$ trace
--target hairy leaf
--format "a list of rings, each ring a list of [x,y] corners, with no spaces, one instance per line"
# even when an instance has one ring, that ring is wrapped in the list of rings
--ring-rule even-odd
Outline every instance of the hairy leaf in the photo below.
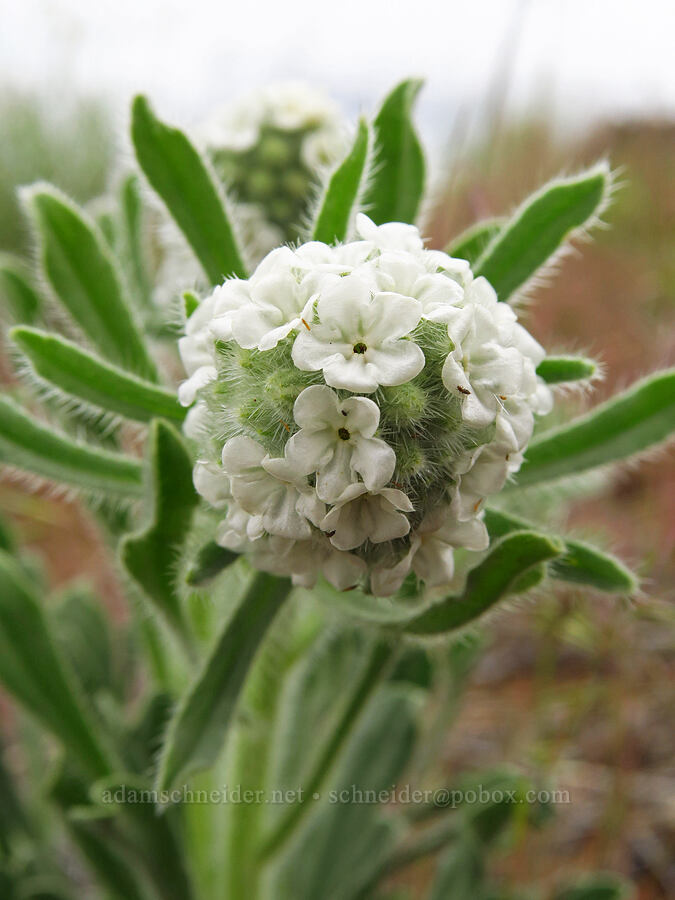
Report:
[[[138,176],[131,174],[123,180],[120,191],[120,202],[122,222],[120,251],[126,264],[126,270],[130,284],[132,297],[141,309],[146,310],[152,307],[151,287],[144,247],[144,225],[143,206]]]
[[[592,360],[581,357],[569,356],[548,356],[537,367],[537,373],[546,383],[555,384],[589,379],[598,373],[598,365]]]
[[[133,458],[75,442],[31,418],[8,399],[0,397],[0,461],[51,480],[92,492],[124,497],[137,497],[143,494],[142,471],[140,463]]]
[[[314,798],[314,812],[290,852],[284,856],[273,889],[274,896],[292,897],[296,900],[314,900],[318,897],[329,897],[333,900],[357,900],[371,886],[374,874],[379,873],[383,860],[389,856],[396,836],[396,829],[391,817],[382,815],[382,804],[377,802],[379,792],[389,790],[398,780],[410,758],[416,739],[416,692],[401,685],[389,685],[373,696],[341,756],[337,771],[320,803]]]
[[[56,736],[90,776],[99,777],[111,772],[111,754],[102,743],[77,689],[74,678],[66,667],[50,637],[46,620],[32,586],[16,562],[4,552],[0,550],[0,678],[4,685],[39,722]]]
[[[445,250],[451,257],[468,260],[473,266],[489,244],[499,233],[506,220],[501,218],[482,221],[466,229],[446,246]]]
[[[135,421],[148,422],[155,417],[163,417],[180,423],[185,417],[185,409],[180,406],[175,393],[135,377],[112,365],[103,361],[69,341],[55,334],[25,327],[17,327],[10,332],[10,336],[28,358],[36,374],[65,393],[96,407]]]
[[[150,184],[163,200],[172,216],[192,247],[212,285],[219,284],[228,276],[246,277],[246,271],[217,185],[201,157],[185,135],[178,129],[168,126],[155,117],[146,98],[138,95],[132,105],[132,137],[138,161]]]
[[[631,457],[669,438],[675,431],[675,368],[648,377],[572,422],[550,430],[533,439],[527,449],[524,462],[516,478],[516,487],[523,487],[568,476],[576,475],[589,469]]]
[[[606,203],[611,185],[611,175],[607,164],[602,163],[576,176],[551,181],[522,205],[488,245],[476,263],[474,273],[486,277],[495,289],[500,300],[505,301],[551,259],[560,246],[572,233],[590,225]]]
[[[156,419],[152,426],[149,446],[150,472],[154,499],[151,523],[138,534],[126,537],[121,544],[121,558],[127,570],[141,587],[146,595],[180,635],[185,636],[185,625],[176,583],[176,563],[178,552],[187,535],[198,500],[192,479],[192,462],[180,436],[168,423]]]
[[[374,121],[375,141],[375,151],[373,169],[364,198],[364,209],[377,225],[393,221],[413,223],[417,214],[424,190],[425,172],[424,154],[411,120],[412,107],[423,83],[418,80],[406,80],[397,85],[385,99]]]
[[[605,592],[634,594],[638,587],[638,581],[635,575],[618,559],[587,543],[571,539],[564,539],[564,553],[550,565],[550,576],[561,580],[588,585]],[[514,531],[532,528],[529,522],[497,510],[485,509],[485,523],[492,539],[496,539]]]
[[[321,202],[314,227],[313,239],[329,244],[333,244],[345,240],[351,218],[356,207],[362,186],[369,148],[369,129],[366,121],[360,120],[354,142],[347,156],[331,175]]]
[[[520,531],[509,535],[492,547],[485,559],[469,573],[465,589],[461,595],[448,597],[406,623],[403,629],[408,633],[420,635],[431,635],[442,634],[464,626],[480,616],[514,589],[522,575],[533,567],[554,558],[563,552],[563,546],[561,542],[532,531]]]
[[[259,572],[255,578],[240,605],[226,624],[208,658],[204,668],[182,699],[169,728],[160,763],[157,786],[160,790],[169,788],[190,773],[209,766],[214,762],[222,748],[229,724],[252,661],[264,636],[290,589],[290,581]]]
[[[114,261],[100,232],[84,213],[57,191],[49,186],[38,186],[27,190],[26,197],[39,233],[44,271],[56,295],[85,334],[106,358],[142,377],[156,380],[156,371],[141,334],[131,314]]]
[[[195,587],[205,584],[238,559],[240,555],[213,542],[209,542],[200,548],[186,575],[186,581],[188,585]]]
[[[40,318],[43,302],[21,262],[7,256],[1,256],[0,261],[0,294],[8,310],[10,319],[17,323],[33,324]]]
[[[392,660],[392,651],[386,642],[379,640],[364,640],[359,633],[346,629],[326,636],[293,677],[280,714],[282,725],[276,754],[274,783],[284,790],[304,789],[296,803],[286,805],[274,821],[273,832],[264,840],[263,855],[273,854],[288,839],[303,817],[311,808],[312,797],[322,786],[338,754],[347,741],[360,714]]]

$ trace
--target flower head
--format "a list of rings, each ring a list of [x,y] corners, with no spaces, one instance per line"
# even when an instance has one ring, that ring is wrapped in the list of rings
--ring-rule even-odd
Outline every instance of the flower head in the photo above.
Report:
[[[221,519],[215,536],[221,544],[246,555],[255,567],[292,577],[297,584],[312,585],[320,574],[341,590],[358,584],[380,596],[396,592],[408,574],[434,587],[454,578],[454,549],[481,550],[488,544],[481,507],[520,466],[536,417],[550,408],[551,393],[535,372],[545,352],[518,322],[514,310],[499,300],[484,278],[474,279],[467,263],[425,248],[418,230],[398,222],[377,226],[362,215],[357,220],[357,240],[335,247],[316,242],[271,251],[247,280],[228,280],[205,299],[190,319],[181,348],[189,377],[180,391],[184,403],[196,398],[198,411],[188,425],[201,449],[194,484]]]

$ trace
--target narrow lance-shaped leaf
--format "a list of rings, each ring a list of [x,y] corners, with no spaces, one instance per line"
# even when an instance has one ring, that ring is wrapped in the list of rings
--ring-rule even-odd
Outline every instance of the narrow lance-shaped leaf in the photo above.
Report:
[[[445,250],[451,257],[468,260],[473,266],[490,243],[500,231],[506,220],[501,218],[482,221],[466,229],[446,246]]]
[[[98,780],[90,789],[90,794],[95,803],[99,803],[103,811],[117,810],[121,817],[123,834],[126,845],[133,854],[132,864],[136,870],[142,867],[152,879],[156,889],[152,895],[167,900],[192,900],[194,895],[183,846],[179,839],[179,831],[176,827],[175,811],[168,807],[161,816],[148,781],[125,771]]]
[[[425,173],[425,163],[423,151],[411,120],[412,107],[423,83],[418,80],[406,80],[395,87],[385,99],[374,121],[375,149],[373,169],[363,201],[363,208],[376,224],[395,221],[413,223],[419,208],[424,189]]]
[[[532,531],[521,531],[507,536],[493,547],[483,561],[469,573],[465,589],[461,595],[448,597],[406,623],[404,632],[420,635],[433,635],[445,633],[461,627],[476,619],[512,591],[514,586],[527,570],[560,555],[564,548],[561,542]]]
[[[604,592],[633,594],[639,587],[638,579],[621,561],[591,545],[574,539],[564,539],[564,553],[550,565],[550,573],[552,577],[564,581],[588,585]],[[530,524],[517,517],[497,510],[487,509],[485,513],[485,522],[491,539],[496,539],[514,531],[530,528]]]
[[[106,889],[106,896],[113,900],[147,900],[147,894],[142,883],[142,877],[124,845],[126,840],[121,834],[121,819],[116,815],[117,809],[105,809],[91,804],[87,782],[81,779],[64,760],[58,770],[49,790],[49,799],[58,806],[62,813],[71,838],[87,861],[97,882]]]
[[[138,177],[134,173],[125,178],[120,188],[120,202],[122,223],[120,252],[123,254],[133,297],[141,308],[146,310],[152,306],[150,279],[145,258],[143,208]]]
[[[198,152],[181,130],[167,126],[155,117],[145,97],[137,96],[132,105],[132,137],[138,161],[150,184],[160,196],[193,249],[211,283],[218,284],[225,278],[231,276],[246,277],[246,272],[223,201],[215,181]]]
[[[524,462],[517,476],[516,487],[522,487],[577,474],[589,469],[631,457],[665,440],[675,433],[675,368],[651,376],[639,382],[623,393],[598,406],[585,415],[568,424],[550,430],[533,440],[527,448]]]
[[[138,461],[130,457],[77,443],[27,415],[7,398],[0,398],[0,462],[10,465],[48,479],[95,493],[125,497],[137,497],[143,494],[142,469]]]
[[[358,127],[356,137],[349,153],[331,175],[321,202],[314,227],[314,239],[329,244],[336,243],[345,240],[352,215],[356,207],[362,186],[369,148],[369,130],[366,121],[360,120]]]
[[[108,359],[142,377],[156,380],[156,371],[141,334],[133,318],[113,259],[102,235],[85,213],[50,186],[36,186],[26,190],[25,195],[38,229],[44,271],[56,295],[78,325],[99,351]]]
[[[170,725],[161,758],[157,784],[159,790],[168,789],[191,773],[207,767],[213,763],[222,749],[228,727],[252,661],[269,626],[276,615],[290,589],[290,582],[261,572],[255,578],[234,615],[228,620],[213,649],[202,672],[183,698]]]
[[[291,897],[295,900],[314,900],[319,897],[354,898],[374,896],[373,880],[381,871],[385,860],[391,857],[397,834],[396,818],[382,813],[383,803],[376,801],[381,794],[395,785],[409,763],[417,736],[416,717],[419,693],[402,685],[387,685],[374,695],[341,754],[335,775],[331,780],[329,799],[324,792],[320,805],[314,800],[313,818],[281,860],[273,876],[271,897]]]
[[[50,637],[44,615],[30,583],[15,561],[5,551],[0,551],[0,680],[22,705],[59,739],[92,777],[99,777],[110,772],[112,764],[110,752],[104,747],[76,689],[75,681],[64,665]]]
[[[548,356],[537,367],[537,373],[547,384],[556,384],[591,379],[598,373],[598,365],[594,361],[586,358],[574,356]]]
[[[172,427],[157,419],[153,424],[150,441],[150,471],[154,496],[152,519],[148,527],[136,535],[126,537],[121,544],[121,558],[126,568],[152,602],[181,636],[185,636],[185,626],[176,581],[176,559],[180,548],[187,535],[198,499],[192,480],[192,462],[180,437]]]
[[[282,844],[290,839],[299,823],[311,808],[312,797],[322,786],[340,752],[348,740],[363,709],[394,659],[393,649],[386,641],[376,640],[363,646],[363,660],[355,660],[352,655],[345,655],[356,670],[353,677],[342,682],[343,689],[341,698],[328,696],[332,706],[342,713],[332,721],[321,721],[321,734],[314,739],[311,757],[312,765],[304,772],[295,772],[297,783],[303,790],[296,803],[287,805],[275,823],[271,834],[265,836],[261,853],[265,857],[277,852]],[[293,694],[287,715],[303,717],[307,709],[311,709],[312,691],[316,697],[317,684],[321,686],[321,664],[329,660],[331,650],[344,651],[344,643],[349,649],[352,645],[348,634],[337,634],[321,645],[321,657],[310,657],[303,671],[293,684]],[[304,754],[297,751],[287,756],[286,767],[302,764]],[[286,726],[287,735],[302,735],[303,722],[297,723],[290,729]]]
[[[29,360],[36,374],[42,379],[69,395],[101,409],[135,421],[148,422],[155,417],[162,417],[180,422],[185,418],[185,411],[179,404],[175,393],[131,375],[116,367],[97,358],[92,354],[60,336],[31,328],[19,327],[10,331],[10,336]]]
[[[590,226],[607,201],[611,186],[611,174],[607,163],[602,163],[579,175],[550,182],[523,204],[489,244],[475,265],[475,274],[485,276],[495,289],[500,300],[505,301],[551,259],[563,242],[574,233]]]
[[[42,299],[19,261],[3,256],[0,260],[0,296],[4,301],[12,321],[18,323],[33,324],[39,319],[42,307]]]

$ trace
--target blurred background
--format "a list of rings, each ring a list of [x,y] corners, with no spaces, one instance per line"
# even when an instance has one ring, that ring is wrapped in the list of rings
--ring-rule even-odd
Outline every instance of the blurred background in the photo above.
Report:
[[[272,80],[303,79],[327,91],[349,117],[372,110],[395,81],[412,74],[427,78],[416,121],[428,147],[436,198],[427,211],[427,233],[437,247],[479,218],[503,214],[546,179],[608,155],[622,183],[595,241],[565,260],[552,287],[538,290],[524,313],[535,336],[551,350],[582,350],[604,361],[607,376],[592,395],[564,399],[579,410],[654,368],[675,362],[675,5],[669,0],[478,0],[462,3],[345,0],[331,8],[314,2],[241,4],[236,7],[210,0],[20,0],[1,0],[0,10],[0,250],[29,258],[32,252],[16,200],[15,187],[40,178],[53,181],[82,203],[100,197],[128,150],[125,136],[129,98],[138,90],[150,95],[160,115],[189,127],[216,107]],[[484,654],[476,668],[443,751],[448,775],[506,760],[539,773],[570,795],[545,830],[514,840],[495,861],[495,875],[509,884],[546,884],[564,874],[613,868],[633,879],[639,900],[675,897],[675,648],[672,605],[675,570],[675,477],[672,454],[662,453],[638,467],[628,468],[605,482],[599,498],[577,500],[567,524],[579,535],[594,533],[644,575],[645,597],[631,606],[573,589],[542,592],[536,602],[498,616],[486,627]],[[74,501],[32,492],[5,475],[0,482],[0,512],[42,558],[49,581],[56,586],[84,572],[93,580],[115,618],[127,616],[119,583],[104,554],[93,522]],[[427,875],[422,867],[409,877],[422,885]],[[12,380],[6,360],[1,363],[5,384]]]

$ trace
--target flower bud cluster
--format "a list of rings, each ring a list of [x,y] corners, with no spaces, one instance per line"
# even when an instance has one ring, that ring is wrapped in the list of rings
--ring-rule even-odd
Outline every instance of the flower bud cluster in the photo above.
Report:
[[[193,405],[185,428],[201,449],[194,476],[197,489],[210,505],[224,512],[216,537],[223,546],[246,554],[254,566],[310,587],[321,574],[339,590],[359,585],[381,597],[395,592],[410,573],[432,587],[453,578],[453,548],[484,550],[489,540],[480,512],[486,497],[499,491],[510,474],[518,470],[533,428],[534,415],[549,412],[552,394],[535,372],[545,353],[484,278],[474,278],[468,263],[425,248],[417,228],[398,223],[377,226],[364,215],[357,216],[358,240],[334,247],[315,242],[272,250],[247,280],[229,279],[203,301],[188,321],[179,348],[189,377],[178,390],[182,404]]]
[[[242,244],[256,263],[270,250],[284,242],[297,240],[317,186],[318,173],[336,161],[344,146],[342,118],[336,106],[319,92],[302,83],[288,82],[262,88],[214,114],[193,129],[191,136],[195,144],[208,158],[216,175],[233,202],[233,212]],[[170,222],[165,222],[161,230],[162,267],[159,275],[160,295],[173,295],[177,285],[189,289],[199,284],[200,269],[178,229]]]

